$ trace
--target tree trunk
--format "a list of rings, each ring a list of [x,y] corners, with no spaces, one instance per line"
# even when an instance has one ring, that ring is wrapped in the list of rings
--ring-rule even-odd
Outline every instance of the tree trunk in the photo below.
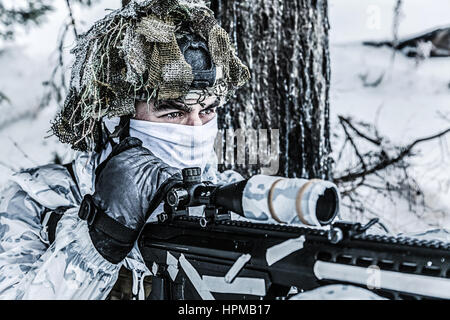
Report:
[[[329,106],[330,64],[328,41],[329,26],[326,0],[251,0],[239,1],[211,0],[211,7],[221,25],[231,36],[238,51],[238,55],[250,69],[252,77],[250,83],[240,89],[219,115],[219,125],[224,129],[242,129],[246,138],[250,137],[253,129],[279,129],[279,170],[275,174],[290,177],[317,178],[331,179],[331,161],[329,155],[331,151],[330,143]],[[247,164],[240,165],[234,164],[224,166],[236,170],[247,176],[262,172],[260,167]],[[225,146],[225,138],[221,146]],[[249,148],[254,151],[254,145]]]

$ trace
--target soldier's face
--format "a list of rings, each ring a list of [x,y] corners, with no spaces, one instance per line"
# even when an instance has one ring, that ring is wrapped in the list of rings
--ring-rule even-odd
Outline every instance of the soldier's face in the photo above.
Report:
[[[138,102],[136,106],[136,115],[133,119],[155,122],[170,123],[194,126],[200,126],[205,124],[215,118],[216,114],[216,109],[219,104],[219,99],[216,97],[207,97],[203,103],[203,105],[199,104],[185,104],[175,101],[160,101],[156,109],[153,100],[148,104],[145,102]]]

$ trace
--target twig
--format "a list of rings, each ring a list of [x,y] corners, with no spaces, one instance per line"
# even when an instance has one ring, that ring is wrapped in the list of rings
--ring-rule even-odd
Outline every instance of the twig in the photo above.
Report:
[[[335,183],[340,183],[353,181],[357,179],[374,173],[380,170],[382,170],[398,162],[411,152],[414,147],[418,144],[423,142],[428,141],[441,137],[450,132],[450,128],[449,128],[439,133],[428,137],[427,137],[416,140],[405,148],[395,157],[390,159],[388,158],[378,163],[368,170],[364,170],[359,172],[353,173],[334,179]]]
[[[25,158],[31,162],[32,162],[34,166],[35,165],[37,166],[38,164],[27,155],[19,146],[11,137],[8,137],[13,144],[19,152],[21,152],[24,157]]]
[[[350,134],[349,134],[345,125],[342,117],[339,117],[340,121],[340,123],[346,135],[347,139],[353,147],[356,154],[360,160],[364,171],[365,169],[366,171],[367,167],[366,164],[355,143],[353,139]]]
[[[351,122],[349,118],[346,118],[342,116],[338,116],[340,122],[344,122],[346,124],[359,136],[369,141],[378,146],[380,146],[382,142],[381,143],[381,139],[379,139],[371,138],[364,134],[354,126]]]
[[[8,103],[8,105],[11,101],[10,100],[4,93],[0,92],[0,103],[2,103],[4,101]]]
[[[72,28],[74,33],[75,39],[78,39],[78,34],[76,24],[73,13],[70,2],[70,0],[66,0],[66,4],[69,12],[69,16],[71,20],[71,24],[73,28]]]

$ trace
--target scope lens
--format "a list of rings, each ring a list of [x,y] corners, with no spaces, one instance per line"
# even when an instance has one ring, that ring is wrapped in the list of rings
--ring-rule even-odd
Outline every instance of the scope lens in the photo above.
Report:
[[[316,208],[316,216],[319,222],[323,225],[329,224],[333,220],[337,213],[337,208],[338,196],[336,193],[335,189],[331,188],[327,188],[322,195],[320,195],[317,201]]]

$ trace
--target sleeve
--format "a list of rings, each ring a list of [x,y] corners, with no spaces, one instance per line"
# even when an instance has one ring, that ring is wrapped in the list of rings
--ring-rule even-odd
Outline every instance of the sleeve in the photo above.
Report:
[[[244,180],[241,174],[233,170],[229,169],[219,173],[218,166],[218,161],[216,153],[212,152],[209,156],[207,162],[203,171],[202,178],[215,184],[228,184]]]
[[[15,299],[18,284],[22,281],[25,275],[46,249],[46,245],[40,238],[40,217],[43,212],[43,208],[34,201],[15,183],[11,183],[1,192],[0,213],[0,298],[5,299]]]
[[[207,164],[203,173],[203,174],[202,178],[215,184],[230,184],[236,182],[238,182],[244,180],[244,179],[241,174],[233,170],[226,170],[223,172],[219,172],[217,169],[217,165],[209,164]]]
[[[0,299],[105,299],[116,281],[121,264],[112,264],[103,258],[95,249],[89,236],[86,222],[78,218],[78,206],[68,209],[58,224],[55,241],[49,248],[43,241],[40,236],[41,227],[40,218],[44,208],[34,201],[18,185],[13,185],[2,198],[0,206]]]

